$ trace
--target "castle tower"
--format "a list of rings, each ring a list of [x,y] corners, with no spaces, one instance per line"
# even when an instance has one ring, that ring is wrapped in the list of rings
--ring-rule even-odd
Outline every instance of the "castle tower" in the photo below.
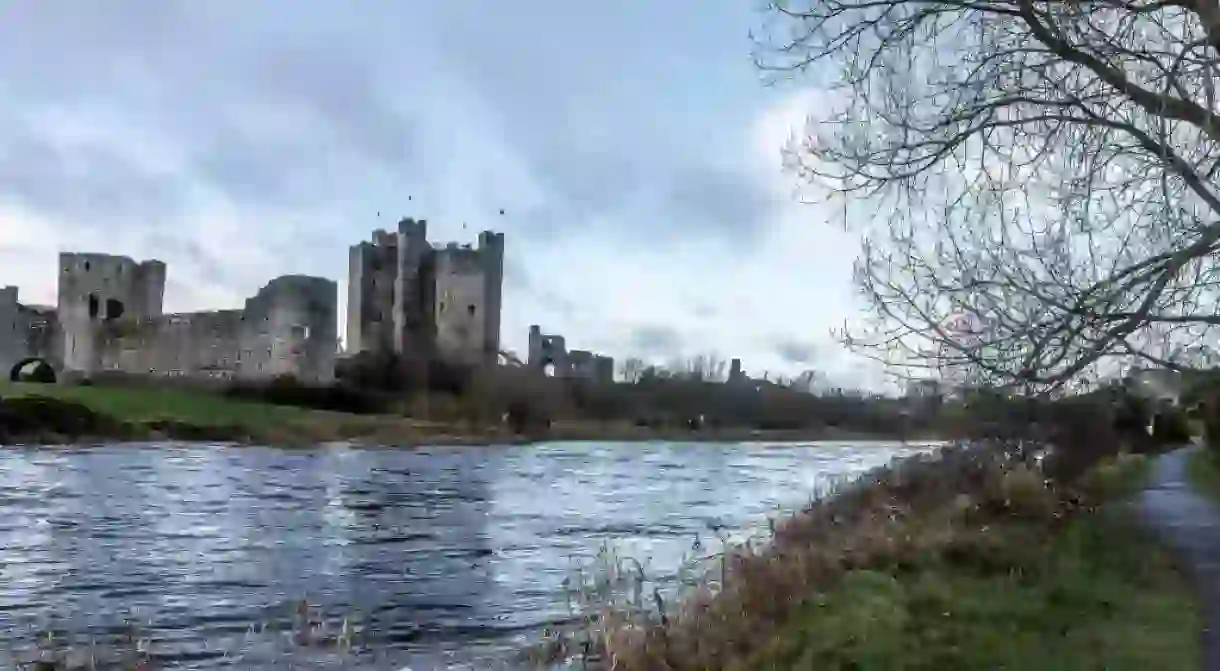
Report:
[[[395,287],[397,278],[398,235],[379,229],[373,233],[371,241],[362,242],[349,248],[348,300],[346,322],[347,353],[354,354],[363,351],[391,351],[393,344],[393,315]]]
[[[432,249],[427,240],[427,221],[405,218],[398,223],[394,290],[392,310],[393,332],[392,350],[400,355],[428,351],[425,314],[427,301],[424,283],[427,279],[424,270],[425,261]]]
[[[490,366],[495,364],[500,350],[504,248],[504,234],[488,230],[480,233],[478,239],[478,249],[483,264],[484,280],[484,295],[486,303],[484,313],[484,349]]]
[[[139,295],[134,297],[138,306],[137,311],[140,317],[157,317],[162,315],[167,272],[166,264],[158,260],[149,260],[140,263],[136,270],[136,275]]]
[[[0,375],[6,376],[0,379],[7,379],[11,368],[25,355],[24,330],[19,317],[18,286],[1,286],[0,291]]]
[[[121,318],[140,319],[162,315],[166,272],[164,263],[154,260],[137,263],[129,257],[101,254],[64,252],[59,255],[58,300],[58,316],[62,331],[62,359],[65,371],[87,375],[96,371],[100,364],[99,336],[98,327],[105,322]]]

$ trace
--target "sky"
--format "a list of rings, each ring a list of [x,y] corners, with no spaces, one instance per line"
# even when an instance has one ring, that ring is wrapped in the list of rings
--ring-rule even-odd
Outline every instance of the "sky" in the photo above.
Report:
[[[277,274],[312,274],[337,279],[345,306],[348,247],[406,216],[428,219],[432,242],[471,242],[483,228],[505,232],[507,249],[502,342],[523,353],[530,323],[565,336],[570,347],[658,361],[710,352],[741,358],[750,374],[819,370],[839,384],[876,388],[878,369],[842,349],[830,334],[861,309],[849,281],[858,243],[817,206],[797,202],[795,177],[782,171],[781,149],[828,95],[808,82],[766,87],[751,61],[750,31],[763,23],[754,0],[680,0],[591,3],[551,0],[493,3],[298,0],[288,3],[115,0],[6,0],[0,7],[0,284],[18,284],[22,302],[54,304],[57,252],[90,251],[164,260],[168,266],[167,311],[235,308]]]

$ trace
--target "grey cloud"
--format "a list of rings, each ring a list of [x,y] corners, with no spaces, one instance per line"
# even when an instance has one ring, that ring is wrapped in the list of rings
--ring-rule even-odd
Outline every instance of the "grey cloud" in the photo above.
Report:
[[[89,113],[100,110],[139,131],[184,145],[187,163],[177,175],[144,175],[123,158],[129,137],[113,137],[113,147],[72,147],[70,171],[37,128],[8,129],[0,146],[0,175],[13,196],[32,208],[56,216],[73,216],[84,210],[139,222],[176,214],[165,209],[180,194],[164,193],[203,183],[243,207],[313,209],[350,196],[374,173],[406,181],[413,173],[412,151],[415,123],[386,96],[397,89],[382,79],[376,52],[360,49],[333,32],[309,35],[309,22],[326,22],[324,4],[294,17],[261,15],[235,3],[157,2],[153,8],[128,0],[102,0],[67,12],[33,0],[18,0],[12,12],[21,30],[0,28],[0,70],[8,95],[0,101],[0,118],[5,118],[6,105],[25,111],[37,105]],[[246,124],[250,110],[284,114],[286,125],[272,133]]]
[[[188,192],[175,175],[162,174],[138,165],[112,147],[94,143],[63,147],[57,146],[30,126],[13,123],[0,140],[0,199],[13,200],[32,211],[58,218],[70,225],[87,226],[126,224],[153,225],[177,218],[187,207]]]
[[[520,291],[532,305],[537,306],[541,304],[560,316],[569,317],[576,314],[577,306],[575,302],[566,298],[555,288],[548,286],[547,282],[537,280],[520,257],[507,256],[505,260],[504,272],[505,282]]]
[[[675,354],[681,349],[682,339],[675,329],[665,326],[652,325],[636,327],[632,330],[630,336],[630,348],[637,353],[645,355],[670,355]]]
[[[167,283],[183,275],[182,264],[188,265],[205,279],[217,285],[232,289],[242,285],[243,276],[253,273],[261,273],[262,269],[234,267],[225,264],[223,260],[209,253],[197,242],[186,237],[159,232],[155,232],[145,236],[143,242],[147,249],[156,250],[162,261],[173,258],[173,263],[167,264]]]
[[[125,157],[122,136],[112,146],[72,152],[73,170],[38,133],[8,133],[0,143],[0,187],[32,209],[64,219],[144,226],[181,220],[198,185],[225,196],[255,226],[272,228],[275,216],[295,212],[315,219],[309,225],[363,232],[365,226],[333,219],[369,194],[370,184],[401,185],[401,194],[431,183],[447,155],[445,145],[420,136],[433,82],[462,78],[456,89],[489,114],[511,155],[543,190],[542,203],[522,212],[514,238],[540,240],[595,224],[641,244],[691,235],[750,241],[761,228],[770,207],[765,194],[742,169],[705,166],[702,159],[711,149],[681,114],[658,114],[669,103],[689,105],[688,70],[664,59],[672,38],[660,30],[637,49],[624,50],[617,35],[649,23],[652,11],[606,12],[607,32],[567,38],[589,19],[562,3],[545,12],[551,28],[501,9],[493,21],[470,21],[468,7],[399,5],[394,13],[340,11],[328,3],[302,1],[291,13],[230,1],[142,3],[137,0],[100,0],[66,13],[38,0],[16,0],[20,30],[0,25],[0,74],[10,95],[0,98],[0,121],[7,105],[44,104],[67,110],[91,110],[99,100],[113,117],[181,147],[185,163],[176,174],[151,173]],[[251,122],[251,114],[283,109],[285,127],[268,131]],[[502,53],[509,47],[524,51],[522,66],[506,68]],[[428,60],[429,40],[458,46]],[[399,196],[387,187],[374,209]],[[722,126],[739,128],[742,118],[729,115]],[[557,63],[552,55],[566,50],[575,56]],[[650,77],[632,77],[642,66],[652,68]],[[725,114],[723,104],[706,114]],[[533,30],[534,41],[519,37]]]
[[[787,363],[796,364],[810,364],[816,359],[818,351],[817,347],[814,343],[796,341],[796,340],[785,339],[776,344],[775,351],[780,358]]]
[[[546,141],[535,145],[527,139],[516,146],[523,154],[530,157],[533,172],[555,197],[553,207],[562,208],[568,215],[551,215],[570,222],[614,219],[627,225],[626,235],[674,238],[689,234],[707,234],[735,239],[747,243],[753,241],[766,223],[772,204],[769,195],[749,174],[690,162],[676,162],[665,157],[665,147],[638,147],[635,155],[624,155],[620,151],[578,151]],[[624,135],[636,132],[631,128],[623,128]]]
[[[675,173],[664,202],[666,210],[685,215],[693,228],[699,228],[747,242],[751,240],[766,223],[766,217],[771,206],[770,196],[747,175],[710,167],[693,166],[684,171]]]

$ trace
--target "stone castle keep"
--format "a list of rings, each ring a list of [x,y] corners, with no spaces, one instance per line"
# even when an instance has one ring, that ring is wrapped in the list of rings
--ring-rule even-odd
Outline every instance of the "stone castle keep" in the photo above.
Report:
[[[339,353],[337,283],[325,278],[296,275],[277,276],[244,303],[243,308],[168,314],[162,313],[168,267],[160,261],[90,253],[59,254],[57,306],[22,305],[15,286],[0,287],[0,374],[15,378],[20,368],[37,360],[49,364],[58,377],[85,378],[110,372],[151,376],[256,380],[288,375],[313,383],[332,382]],[[400,221],[396,231],[375,230],[369,240],[350,247],[346,322],[346,355],[368,352],[435,358],[471,365],[490,366],[499,363],[504,255],[504,233],[481,231],[476,246],[451,242],[439,247],[428,242],[426,221],[407,218]],[[503,357],[542,373],[549,369],[554,376],[613,381],[613,358],[581,350],[566,350],[563,336],[542,334],[538,325],[530,328],[528,363],[523,364],[510,355]]]
[[[399,222],[397,232],[374,231],[371,242],[362,242],[350,248],[347,319],[347,353],[372,352],[437,358],[469,364],[495,365],[499,356],[504,252],[504,234],[486,231],[479,234],[477,248],[452,242],[435,249],[427,240],[427,221],[406,218]]]

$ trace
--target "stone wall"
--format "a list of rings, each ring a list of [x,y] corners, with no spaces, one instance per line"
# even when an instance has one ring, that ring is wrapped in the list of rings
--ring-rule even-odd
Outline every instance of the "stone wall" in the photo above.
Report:
[[[543,333],[539,325],[531,325],[528,344],[527,366],[539,371],[545,370],[547,366],[551,366],[555,377],[565,377],[569,364],[564,336]]]
[[[436,326],[436,348],[439,355],[448,360],[472,364],[482,363],[484,356],[487,300],[484,267],[479,252],[459,247],[455,244],[436,252],[434,271],[435,275],[436,295],[434,318]]]
[[[531,325],[529,336],[529,349],[527,366],[542,372],[551,365],[554,377],[577,378],[609,383],[614,381],[614,358],[584,350],[567,350],[565,338],[560,335],[543,333],[539,325]]]
[[[259,380],[288,374],[304,381],[324,383],[332,381],[337,350],[337,285],[328,279],[300,276],[285,276],[274,279],[246,302],[244,309],[171,314],[151,318],[118,320],[98,326],[102,346],[99,370],[159,376]]]
[[[248,328],[242,360],[242,375],[246,377],[261,377],[291,374],[305,381],[328,382],[333,380],[337,349],[337,283],[325,278],[291,275],[276,278],[245,303],[244,317]]]
[[[0,376],[7,380],[15,365],[29,358],[42,358],[58,372],[63,367],[56,346],[56,339],[58,332],[56,313],[54,309],[23,305],[19,301],[18,287],[12,286],[0,287]]]
[[[245,302],[244,308],[163,315],[166,265],[156,260],[137,263],[128,257],[99,254],[65,253],[59,255],[58,308],[53,310],[19,304],[17,287],[0,287],[0,373],[7,377],[16,363],[29,358],[42,358],[70,378],[108,372],[174,377],[263,379],[289,374],[308,382],[332,382],[337,354],[337,283],[323,278],[294,275],[275,278]],[[393,282],[385,286],[392,292]]]
[[[393,334],[392,351],[401,354],[429,352],[435,332],[429,311],[436,288],[429,285],[434,265],[432,257],[433,249],[427,238],[427,221],[407,218],[399,222],[397,244],[396,274],[394,280],[393,306],[392,310]]]
[[[137,320],[161,315],[165,280],[165,265],[159,261],[151,260],[138,263],[128,257],[87,253],[60,253],[59,258],[58,299],[57,315],[62,335],[61,342],[63,367],[69,373],[86,374],[100,367],[99,326],[104,323],[125,318]]]
[[[150,318],[121,320],[100,326],[102,347],[100,371],[172,377],[206,377],[228,379],[238,376],[240,352],[243,338],[243,310],[224,310],[220,311],[169,314]]]
[[[484,314],[484,342],[483,346],[489,365],[496,361],[501,348],[501,329],[503,269],[505,249],[504,234],[490,231],[482,231],[478,238],[478,248],[483,269],[485,305]]]
[[[393,347],[393,320],[394,288],[397,275],[397,242],[392,235],[380,230],[375,233],[373,242],[363,242],[351,248],[349,254],[349,271],[347,328],[347,349],[349,353],[364,351],[377,351]]]
[[[375,230],[370,241],[354,245],[349,252],[348,314],[346,324],[347,354],[364,351],[433,356],[469,363],[495,363],[500,345],[504,242],[504,234],[485,231],[478,236],[478,249],[452,243],[438,249],[427,241],[427,221],[407,218],[400,221],[396,232]],[[463,313],[452,307],[461,302]]]
[[[0,287],[0,375],[4,375],[6,379],[14,365],[27,356],[24,321],[19,310],[18,295],[18,288],[14,286]]]

